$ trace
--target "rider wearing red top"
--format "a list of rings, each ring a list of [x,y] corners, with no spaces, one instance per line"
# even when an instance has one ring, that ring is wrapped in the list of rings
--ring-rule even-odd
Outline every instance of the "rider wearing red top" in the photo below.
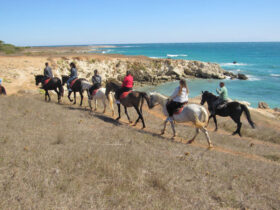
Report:
[[[133,86],[133,76],[132,76],[130,71],[127,71],[127,72],[122,84],[122,87],[117,91],[116,92],[115,96],[117,100],[119,100],[122,93],[125,92],[132,90]]]

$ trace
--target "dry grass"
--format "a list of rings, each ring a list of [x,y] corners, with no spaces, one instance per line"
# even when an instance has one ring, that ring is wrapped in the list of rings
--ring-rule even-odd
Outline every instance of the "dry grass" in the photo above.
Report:
[[[221,149],[208,150],[204,148],[208,145],[202,134],[198,135],[197,143],[192,146],[174,142],[169,140],[170,133],[163,137],[158,135],[161,128],[162,120],[145,111],[144,115],[148,129],[144,131],[130,126],[123,122],[118,123],[108,116],[97,113],[91,114],[78,106],[60,105],[54,103],[44,103],[41,96],[25,97],[11,97],[0,97],[1,116],[0,127],[0,209],[176,209],[217,209],[221,208],[279,209],[280,203],[280,166],[276,160],[270,161],[271,157],[280,157],[279,147],[259,144],[254,141],[232,137],[225,133],[209,133],[215,146]],[[194,132],[194,128],[176,124],[178,134],[183,138],[190,138]],[[133,119],[137,118],[131,108],[129,111]],[[259,160],[255,157],[266,157]],[[253,141],[254,146],[250,146]]]

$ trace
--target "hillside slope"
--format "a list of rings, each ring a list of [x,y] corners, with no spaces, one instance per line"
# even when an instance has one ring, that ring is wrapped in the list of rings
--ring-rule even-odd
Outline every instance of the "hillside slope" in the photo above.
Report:
[[[40,95],[33,96],[18,96],[0,97],[0,182],[0,209],[7,209],[121,209],[125,208],[140,209],[212,209],[227,208],[278,209],[280,205],[280,151],[279,128],[276,121],[270,120],[266,123],[258,113],[253,113],[253,120],[257,120],[258,129],[252,130],[244,118],[244,138],[232,137],[229,133],[235,129],[234,124],[226,118],[218,118],[221,129],[218,133],[210,132],[210,136],[215,148],[209,151],[204,135],[200,134],[194,144],[190,145],[184,144],[179,141],[191,138],[194,133],[194,127],[176,124],[177,131],[180,137],[173,141],[169,139],[171,137],[170,128],[165,136],[158,135],[162,126],[162,118],[158,109],[152,110],[145,108],[144,115],[148,129],[142,129],[128,125],[124,115],[120,124],[112,119],[109,111],[104,115],[100,113],[91,113],[83,107],[69,105],[64,97],[64,105],[59,105],[54,102],[45,103]],[[129,111],[133,119],[137,117],[131,108]],[[208,130],[214,130],[211,122]]]

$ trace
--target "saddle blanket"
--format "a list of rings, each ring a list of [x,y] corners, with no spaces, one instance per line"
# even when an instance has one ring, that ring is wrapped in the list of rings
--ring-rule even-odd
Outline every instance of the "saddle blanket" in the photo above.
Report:
[[[183,110],[185,106],[188,102],[187,102],[183,104],[183,106],[175,111],[174,114],[180,114]]]
[[[120,99],[123,99],[127,97],[127,95],[131,93],[132,91],[131,89],[130,91],[124,92],[121,94]]]
[[[70,87],[71,89],[75,83],[78,79],[77,77],[76,80],[75,78],[72,82],[71,80]]]
[[[96,89],[92,91],[92,96],[95,96],[97,92],[99,89]]]
[[[47,79],[44,81],[44,85],[47,85],[49,83],[50,79],[51,78]]]

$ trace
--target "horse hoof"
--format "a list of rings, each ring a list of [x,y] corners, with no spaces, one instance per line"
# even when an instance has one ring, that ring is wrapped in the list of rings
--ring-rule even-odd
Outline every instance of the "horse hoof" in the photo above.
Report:
[[[237,134],[238,133],[234,132],[232,134],[233,136]]]
[[[217,127],[214,131],[215,132],[219,131],[218,130]]]
[[[115,121],[117,121],[121,118],[119,117],[115,119],[117,120]]]
[[[134,123],[131,121],[129,121],[129,124]]]
[[[214,148],[212,144],[210,144],[208,148],[209,149],[213,149]]]
[[[192,144],[194,140],[190,140],[186,143],[188,144]]]

